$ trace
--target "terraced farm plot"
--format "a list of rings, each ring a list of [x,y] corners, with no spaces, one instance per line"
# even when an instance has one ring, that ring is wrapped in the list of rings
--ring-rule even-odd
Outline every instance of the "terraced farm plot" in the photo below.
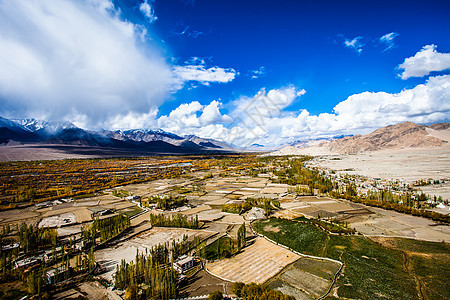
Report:
[[[265,188],[261,189],[260,193],[275,194],[286,193],[287,191],[287,187],[268,186],[267,186]]]
[[[211,210],[211,207],[208,205],[201,205],[196,207],[182,212],[183,215],[194,215],[199,213],[203,211]]]
[[[39,227],[51,227],[51,228],[55,227],[59,227],[71,224],[75,224],[76,222],[76,218],[74,214],[72,213],[66,213],[62,214],[49,217],[43,218],[39,224]]]
[[[255,282],[259,284],[263,283],[276,274],[286,266],[300,258],[300,256],[288,250],[270,242],[263,238],[257,237],[254,243],[246,248],[244,248],[242,252],[231,258],[222,260],[207,264],[207,269],[213,274],[221,278],[231,281],[237,281],[247,283]]]
[[[85,207],[70,207],[59,209],[56,208],[58,207],[53,207],[52,210],[47,211],[43,216],[44,217],[49,217],[59,215],[66,213],[72,213],[75,215],[76,219],[77,222],[80,223],[92,220],[92,216],[91,218],[92,213],[90,210]]]
[[[244,218],[240,215],[234,214],[226,213],[224,217],[220,220],[218,222],[222,223],[235,224],[241,224],[245,222]]]
[[[280,211],[276,211],[272,216],[276,218],[290,219],[294,219],[298,217],[302,216],[302,214],[294,212],[290,210],[278,210]]]
[[[269,287],[278,290],[295,297],[298,299],[315,299],[325,294],[328,290],[331,284],[335,274],[340,269],[340,264],[330,261],[306,257],[302,257],[294,263],[290,265],[274,277],[268,281]]]
[[[35,212],[30,211],[26,210],[20,210],[18,209],[14,210],[0,211],[0,224],[7,224],[7,223],[11,224],[15,223],[20,225],[20,222],[24,222],[28,224],[33,223],[36,221],[39,215]]]

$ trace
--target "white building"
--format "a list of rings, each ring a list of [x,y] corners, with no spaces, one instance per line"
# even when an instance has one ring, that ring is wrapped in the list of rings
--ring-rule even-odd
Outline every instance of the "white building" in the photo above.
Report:
[[[173,263],[173,268],[177,271],[181,273],[182,273],[190,269],[195,266],[195,261],[194,257],[185,255],[184,255],[180,257],[179,258],[179,259]]]

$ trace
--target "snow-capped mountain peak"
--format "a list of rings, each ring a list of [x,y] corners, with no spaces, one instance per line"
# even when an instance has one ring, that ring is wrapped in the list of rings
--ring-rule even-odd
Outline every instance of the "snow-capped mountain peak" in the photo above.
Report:
[[[35,131],[43,130],[55,133],[56,132],[66,129],[73,129],[77,128],[75,125],[69,122],[56,122],[39,120],[32,118],[28,118],[30,119],[14,119],[13,121],[27,129],[32,132],[37,132]]]

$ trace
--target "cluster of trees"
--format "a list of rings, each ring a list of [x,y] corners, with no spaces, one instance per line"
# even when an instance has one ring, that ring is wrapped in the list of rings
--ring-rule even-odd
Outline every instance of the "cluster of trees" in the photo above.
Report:
[[[231,213],[240,214],[245,212],[249,210],[253,207],[259,207],[265,209],[266,215],[270,215],[273,211],[281,207],[280,203],[278,200],[263,198],[247,198],[244,203],[234,203],[226,204],[222,205],[222,211]]]
[[[12,267],[13,262],[19,255],[19,249],[13,249],[15,250],[7,251],[1,251],[0,256],[0,282],[8,282],[8,280],[14,280],[17,274],[14,271]]]
[[[146,250],[146,254],[150,255],[154,261],[161,265],[166,265],[170,263],[170,260],[175,260],[186,252],[194,246],[195,241],[188,241],[188,237],[185,233],[179,243],[173,239],[171,246],[168,242],[163,244],[159,244],[153,247],[149,250]]]
[[[226,212],[230,213],[239,214],[251,209],[251,205],[249,203],[243,202],[245,203],[237,203],[223,204],[221,208],[222,212]]]
[[[55,229],[45,228],[38,227],[37,225],[29,225],[22,223],[18,230],[18,236],[21,248],[26,254],[32,252],[36,251],[42,248],[56,245],[58,238],[57,232]]]
[[[109,218],[101,219],[97,219],[94,221],[94,225],[99,232],[100,236],[100,242],[104,242],[117,235],[130,226],[130,218],[123,214],[120,214]]]
[[[92,246],[87,254],[85,253],[79,253],[79,254],[75,256],[75,262],[74,271],[75,273],[79,273],[84,271],[93,267],[95,263],[95,258],[94,249]]]
[[[154,259],[153,254],[147,255],[138,252],[134,261],[127,263],[123,259],[120,263],[114,276],[116,287],[121,290],[126,290],[127,299],[171,299],[176,298],[177,294],[177,288],[176,288],[178,276],[177,272],[168,264],[162,264],[157,261],[161,259]],[[162,259],[163,261],[167,262],[169,258],[168,252]]]
[[[293,193],[299,196],[310,196],[314,195],[314,190],[313,186],[300,186],[299,185],[292,187],[288,187],[287,191],[290,193]]]
[[[237,241],[229,237],[222,237],[212,243],[206,246],[203,252],[200,252],[199,255],[204,255],[202,257],[208,260],[215,260],[229,257],[238,252]]]
[[[22,202],[27,201],[27,202],[32,200],[36,197],[37,193],[37,189],[35,188],[31,188],[24,186],[20,186],[17,188],[17,192],[15,195],[15,202]]]
[[[399,212],[416,216],[424,217],[432,219],[436,221],[444,222],[446,223],[450,223],[450,215],[446,215],[431,211],[419,209],[413,208],[415,207],[407,206],[402,204],[382,201],[367,199],[356,197],[351,201],[362,203],[366,205],[383,208],[383,209],[392,210]]]
[[[11,227],[9,223],[7,224],[2,226],[0,234],[0,237],[3,238],[4,236],[8,236],[11,232]],[[17,225],[16,226],[17,228]]]
[[[177,259],[177,258],[185,253],[194,246],[198,246],[199,245],[199,241],[198,237],[194,237],[194,241],[190,242],[189,240],[188,242],[188,235],[184,234],[181,241],[179,243],[175,240],[172,241],[171,251],[173,259]]]
[[[40,269],[30,271],[26,279],[27,292],[31,295],[41,295],[44,291],[44,289],[46,285],[45,279],[46,275],[46,271],[44,267]]]
[[[416,186],[423,186],[435,184],[439,184],[442,182],[439,180],[434,180],[430,178],[429,180],[418,180],[413,184]]]
[[[308,186],[308,190],[302,188],[301,192],[308,192],[309,189],[310,194],[314,194],[314,190],[318,190],[318,192],[323,194],[331,191],[338,186],[330,179],[326,177],[319,171],[314,169],[310,169],[304,166],[305,162],[312,158],[308,156],[298,158],[292,159],[287,160],[286,165],[279,169],[275,173],[278,177],[277,181],[281,183],[285,183],[293,186],[297,185],[301,185]]]
[[[240,249],[245,246],[246,234],[246,232],[245,223],[243,223],[238,230],[237,235],[237,245],[238,249]]]
[[[185,228],[196,229],[200,228],[200,224],[198,219],[198,215],[189,218],[181,214],[177,214],[172,216],[166,216],[163,214],[150,214],[150,222],[152,226],[161,227],[170,227]]]
[[[178,196],[168,195],[170,196],[160,197],[151,197],[148,202],[155,203],[156,203],[156,208],[158,209],[167,210],[179,207],[184,205],[188,202],[185,196]]]
[[[337,222],[339,221],[334,221],[330,219],[326,221],[322,220],[321,219],[320,214],[317,218],[313,219],[302,217],[295,218],[294,220],[301,223],[306,223],[315,225],[327,231],[332,233],[343,234],[355,234],[356,230],[355,229],[348,226],[348,223],[343,222],[343,223]]]
[[[118,191],[117,190],[113,190],[112,194],[116,197],[121,198],[127,197],[129,194],[129,192],[125,190],[122,189]]]
[[[241,250],[245,245],[246,234],[245,223],[243,223],[238,230],[236,239],[232,239],[231,237],[226,236],[220,238],[213,243],[209,245],[197,252],[198,255],[208,260],[214,260],[229,257],[235,254]]]
[[[61,198],[94,193],[105,189],[128,184],[144,182],[157,179],[179,177],[183,171],[183,167],[163,168],[155,168],[154,165],[167,164],[180,164],[186,160],[157,160],[150,158],[122,158],[120,159],[76,159],[49,161],[7,162],[0,163],[0,200],[7,203],[22,202],[39,202]],[[0,209],[9,209],[15,206],[1,205]]]
[[[68,255],[64,255],[58,265],[50,269],[50,265],[42,264],[37,268],[35,268],[27,273],[23,273],[25,280],[28,294],[37,298],[35,299],[46,299],[50,296],[48,292],[51,290],[51,285],[56,284],[69,279],[92,268],[95,263],[94,251],[92,247],[88,254],[81,253],[75,257],[75,266],[71,266],[70,262],[70,258]],[[51,276],[51,282],[48,281],[47,272],[49,271],[54,273]]]
[[[264,209],[266,213],[266,215],[270,215],[274,210],[279,209],[280,209],[281,206],[279,201],[278,200],[263,198],[248,198],[244,201],[247,203],[252,207],[259,207]]]
[[[29,295],[43,299],[48,298],[50,286],[48,285],[46,273],[50,270],[54,270],[53,283],[57,283],[60,281],[71,278],[75,275],[85,272],[94,265],[95,261],[93,248],[87,253],[75,253],[75,241],[76,240],[72,239],[62,247],[56,247],[58,240],[56,229],[42,228],[32,225],[21,224],[18,228],[12,229],[7,225],[3,226],[0,242],[0,247],[11,244],[16,242],[20,242],[20,247],[3,248],[0,255],[0,283],[22,281]],[[13,265],[15,260],[27,258],[36,259],[37,264],[24,268],[14,268]],[[44,260],[35,255],[37,251],[46,250],[51,247],[51,252],[48,250]],[[74,254],[75,254],[75,266],[70,266],[70,261]],[[17,233],[17,239],[9,236],[12,230]]]
[[[329,192],[329,195],[335,198],[342,198],[358,203],[362,203],[369,206],[377,207],[389,210],[393,210],[402,213],[429,218],[438,221],[449,223],[450,221],[450,215],[446,215],[431,211],[422,209],[424,203],[428,198],[425,193],[415,194],[407,192],[398,194],[386,189],[375,191],[369,191],[365,194],[360,195],[356,191],[356,189],[353,184],[347,184],[346,188],[344,193],[336,191]]]
[[[221,291],[214,291],[214,292],[208,295],[208,300],[219,300],[224,299],[223,294]]]
[[[94,244],[95,246],[97,236],[101,237],[100,238],[100,242],[102,243],[116,236],[122,232],[130,226],[130,218],[123,214],[119,214],[108,218],[100,219],[95,219],[93,223],[82,227],[81,230],[82,239],[86,245]]]
[[[251,300],[255,299],[262,300],[296,300],[293,296],[286,295],[279,291],[272,290],[268,286],[264,285],[254,284],[256,283],[245,284],[241,282],[235,282],[232,286],[232,292],[240,298],[244,300]]]
[[[201,257],[205,257],[206,242],[205,241],[201,241],[200,237],[196,236],[194,238],[194,244],[196,252],[196,256],[197,255]]]

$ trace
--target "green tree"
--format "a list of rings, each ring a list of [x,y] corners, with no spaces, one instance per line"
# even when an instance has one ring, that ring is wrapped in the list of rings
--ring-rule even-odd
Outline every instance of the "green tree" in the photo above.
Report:
[[[210,294],[209,293],[208,299],[211,300],[219,300],[224,299],[223,296],[223,295],[221,291],[216,291],[214,292]]]

